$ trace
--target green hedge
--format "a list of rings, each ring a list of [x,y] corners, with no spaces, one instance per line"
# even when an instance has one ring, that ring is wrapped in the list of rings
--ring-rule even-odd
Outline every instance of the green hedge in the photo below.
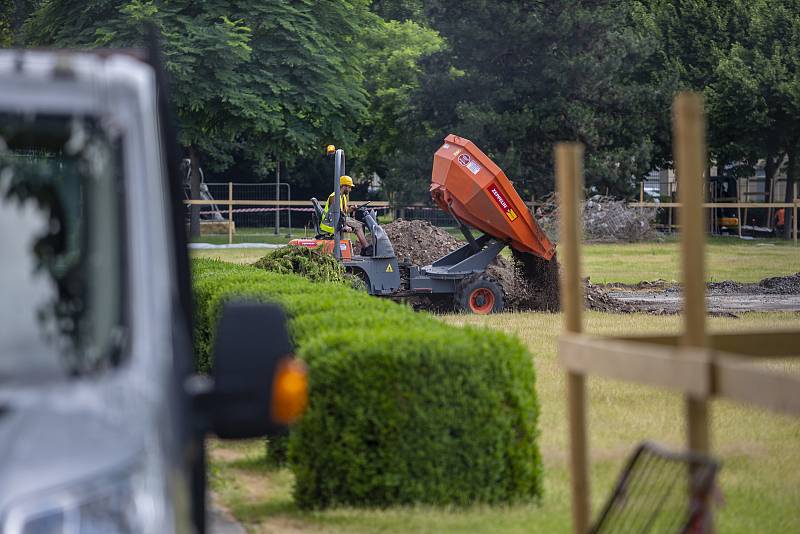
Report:
[[[289,445],[290,466],[295,475],[295,499],[299,507],[316,508],[337,505],[370,506],[422,503],[439,505],[512,502],[541,496],[541,460],[537,444],[538,404],[534,389],[535,376],[530,354],[515,338],[484,329],[451,327],[426,314],[412,312],[410,308],[332,283],[313,283],[298,276],[278,274],[212,260],[194,260],[193,265],[197,309],[196,328],[197,367],[202,371],[210,369],[213,331],[223,302],[234,297],[281,303],[290,319],[290,330],[298,354],[310,368],[310,403],[306,415],[292,430]]]

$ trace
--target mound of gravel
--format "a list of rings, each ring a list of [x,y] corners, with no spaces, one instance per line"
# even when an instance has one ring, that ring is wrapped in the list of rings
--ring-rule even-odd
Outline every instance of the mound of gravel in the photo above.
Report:
[[[763,288],[775,293],[784,294],[800,294],[800,272],[791,275],[766,278],[760,281],[758,285]]]
[[[729,280],[708,283],[707,288],[710,293],[717,294],[772,294],[795,295],[800,294],[800,272],[791,275],[771,277],[766,278],[756,283],[741,283]]]

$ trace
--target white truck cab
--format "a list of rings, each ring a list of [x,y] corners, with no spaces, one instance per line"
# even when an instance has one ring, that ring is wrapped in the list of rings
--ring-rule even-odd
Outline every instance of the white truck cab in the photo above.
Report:
[[[291,355],[284,317],[278,308],[253,304],[232,304],[224,310],[217,338],[215,371],[211,377],[194,377],[191,332],[191,294],[180,187],[174,150],[165,149],[164,95],[157,90],[157,68],[128,52],[0,51],[0,532],[7,534],[138,532],[203,532],[205,495],[204,434],[212,431],[223,437],[250,437],[283,431],[286,421],[272,421],[269,408],[278,363]]]

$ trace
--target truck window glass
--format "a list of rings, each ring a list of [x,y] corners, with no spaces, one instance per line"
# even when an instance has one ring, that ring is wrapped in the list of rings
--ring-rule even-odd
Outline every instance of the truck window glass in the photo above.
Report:
[[[94,120],[83,117],[13,115],[0,114],[0,296],[0,383],[77,376],[108,368],[119,363],[123,336],[121,325],[122,280],[121,265],[121,156],[118,143]]]

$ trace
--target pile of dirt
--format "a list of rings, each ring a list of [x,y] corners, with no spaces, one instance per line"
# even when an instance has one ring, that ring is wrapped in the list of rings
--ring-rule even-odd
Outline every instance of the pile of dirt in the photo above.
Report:
[[[717,282],[711,282],[707,283],[707,291],[719,294],[733,294],[742,292],[743,288],[743,284],[728,280]]]
[[[585,239],[589,241],[602,242],[634,242],[652,239],[657,235],[651,223],[656,215],[656,209],[631,208],[626,201],[607,196],[594,195],[581,204],[582,216],[582,232]],[[557,194],[553,193],[543,199],[542,203],[537,209],[535,214],[537,221],[551,240],[558,241],[559,207]]]
[[[610,289],[621,290],[668,290],[677,286],[678,282],[674,281],[669,281],[662,279],[658,279],[651,281],[641,281],[635,284],[632,284],[616,282],[601,284],[602,288],[606,290]]]
[[[787,295],[796,295],[800,294],[800,272],[794,274],[785,276],[768,277],[756,283],[741,283],[729,280],[708,283],[707,288],[710,294],[764,294]]]
[[[392,244],[399,263],[409,262],[419,266],[427,265],[463,245],[456,238],[440,228],[434,226],[426,221],[397,219],[383,227]]]
[[[549,261],[534,255],[512,249],[515,269],[514,284],[512,288],[514,298],[510,299],[513,309],[522,310],[536,310],[555,311],[559,310],[559,266],[556,255]]]
[[[760,281],[758,285],[771,293],[786,294],[800,294],[800,272],[791,275],[766,278]]]
[[[638,310],[627,303],[613,297],[608,294],[605,289],[590,282],[589,277],[584,280],[584,296],[585,308],[589,310],[618,313],[632,313]]]
[[[506,309],[520,311],[536,310],[557,311],[559,307],[559,265],[555,255],[550,262],[533,255],[512,250],[513,261],[499,255],[487,268],[487,274],[495,279],[504,289]],[[405,262],[420,266],[428,265],[464,244],[445,231],[425,221],[399,219],[383,227],[390,239],[401,264]],[[589,283],[587,278],[585,288],[586,305],[588,309],[619,312],[634,311],[624,303],[607,295],[604,289]],[[450,300],[421,297],[415,297],[409,301],[416,308],[444,311],[448,305],[452,306]],[[402,281],[407,288],[407,271],[400,271],[406,278]]]

